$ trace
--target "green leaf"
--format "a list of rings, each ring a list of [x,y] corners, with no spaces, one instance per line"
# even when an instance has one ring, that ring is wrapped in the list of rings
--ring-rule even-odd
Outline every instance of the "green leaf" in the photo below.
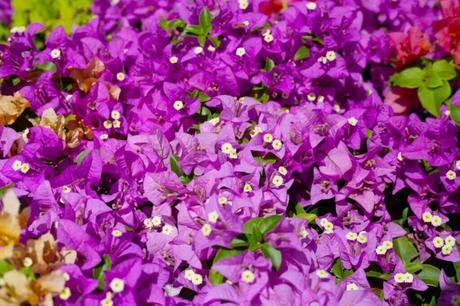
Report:
[[[393,75],[390,80],[390,82],[394,85],[405,88],[417,88],[423,85],[423,83],[424,71],[421,69],[417,67],[411,67]]]
[[[206,7],[204,7],[201,11],[199,17],[199,22],[201,27],[206,34],[205,37],[209,33],[212,28],[211,21],[212,21],[212,17],[208,8]]]
[[[85,151],[80,152],[75,159],[74,162],[79,166],[87,155],[88,155],[90,151],[88,150],[83,150]]]
[[[43,64],[38,64],[35,66],[35,70],[47,71],[51,71],[56,72],[56,67],[54,63],[48,61]]]
[[[242,239],[236,238],[231,241],[231,246],[235,248],[247,247],[248,245],[248,241]]]
[[[405,267],[406,271],[410,273],[414,273],[421,270],[422,269],[422,265],[416,262],[412,262],[414,263],[409,263],[405,265]]]
[[[172,171],[179,177],[181,177],[185,175],[183,171],[180,168],[178,164],[179,158],[178,156],[173,154],[170,158],[170,165],[171,171]]]
[[[456,275],[456,279],[457,283],[460,283],[460,262],[457,262],[453,263],[455,269]]]
[[[265,64],[264,71],[270,72],[275,66],[275,64],[273,60],[271,58],[267,57],[266,60]]]
[[[201,36],[204,32],[201,26],[197,25],[188,25],[185,29],[185,34],[188,35],[197,36]]]
[[[260,231],[262,235],[264,235],[271,231],[278,225],[282,218],[282,216],[280,215],[272,215],[274,216],[269,216],[262,219],[259,223],[259,231]]]
[[[450,85],[448,81],[443,81],[443,82],[442,86],[435,88],[434,91],[435,98],[438,102],[439,100],[441,104],[447,100],[450,96],[452,92]]]
[[[5,185],[1,187],[0,188],[0,199],[3,198],[4,194],[10,189],[15,187],[15,184],[14,183],[10,183],[12,184]]]
[[[456,124],[460,126],[460,106],[454,105],[456,106],[452,105],[450,107],[450,115],[452,119]]]
[[[259,224],[259,222],[263,219],[259,217],[257,217],[247,221],[243,226],[243,231],[247,238],[250,245],[254,245],[254,244],[262,239],[262,235],[258,228]]]
[[[420,278],[420,279],[428,285],[430,286],[437,287],[439,282],[439,279],[440,269],[434,266],[427,264],[423,264],[421,268],[423,269],[416,275]]]
[[[0,260],[0,277],[1,277],[7,272],[13,269],[13,268],[12,264],[5,260]]]
[[[30,267],[22,267],[20,270],[20,272],[24,274],[27,278],[34,279],[36,279],[36,277],[34,273]]]
[[[263,244],[261,247],[262,253],[263,251],[264,256],[270,259],[272,263],[272,265],[275,271],[278,271],[281,265],[282,257],[281,252],[270,245],[268,244]]]
[[[268,164],[274,164],[278,161],[278,157],[272,153],[268,153],[264,156],[261,156],[256,153],[258,152],[252,152],[252,154],[255,160],[259,163],[263,165]]]
[[[448,60],[442,59],[444,60],[439,60],[433,63],[433,72],[437,74],[442,80],[449,80],[454,79],[457,75],[457,71],[456,73],[455,65],[451,62],[446,61]]]
[[[366,276],[371,278],[375,278],[383,280],[388,280],[390,276],[389,274],[376,271],[368,271],[367,273],[366,271]]]
[[[101,262],[98,266],[94,268],[93,273],[93,278],[97,280],[98,282],[98,286],[97,288],[102,291],[105,287],[105,281],[104,272],[111,269],[112,265],[110,257],[106,255],[104,255]]]
[[[436,100],[435,94],[434,90],[430,89],[425,86],[422,86],[418,88],[417,94],[422,106],[426,110],[431,114],[437,117],[439,116],[440,112],[440,108],[442,101]]]
[[[414,259],[418,257],[418,252],[416,248],[412,242],[405,236],[401,236],[403,237],[396,238],[393,242],[395,251],[399,257],[400,257],[403,262],[405,266],[411,263]]]
[[[209,274],[209,278],[210,282],[214,285],[217,285],[222,284],[224,280],[224,276],[215,270],[214,269],[210,269]]]
[[[428,78],[426,82],[426,86],[429,88],[435,88],[443,85],[443,80],[437,74],[433,73],[429,75],[428,74]]]
[[[306,219],[310,224],[316,220],[317,215],[312,213],[307,213],[304,209],[300,204],[301,203],[297,203],[295,207],[295,217]]]
[[[294,58],[297,61],[307,58],[310,56],[310,49],[306,46],[301,46],[296,52]]]

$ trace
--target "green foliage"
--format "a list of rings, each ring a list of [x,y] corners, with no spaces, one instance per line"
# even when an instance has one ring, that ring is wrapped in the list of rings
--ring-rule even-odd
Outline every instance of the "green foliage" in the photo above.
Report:
[[[185,185],[189,183],[192,179],[193,178],[192,175],[187,176],[180,168],[179,165],[179,157],[176,155],[171,155],[170,160],[170,165],[171,171],[172,171],[180,178],[181,182]]]
[[[77,156],[74,161],[77,165],[80,165],[86,156],[89,154],[89,150],[85,150],[81,152],[77,155]]]
[[[0,188],[0,199],[3,198],[3,197],[7,190],[8,190],[15,187],[15,184],[7,184],[9,185],[5,185],[1,187]]]
[[[307,58],[310,56],[310,49],[308,47],[304,46],[301,46],[296,52],[294,58],[297,61]]]
[[[411,263],[414,259],[418,257],[418,252],[416,248],[412,242],[405,236],[404,236],[394,239],[393,243],[395,251],[397,254],[401,259],[405,266]]]
[[[48,28],[53,28],[62,24],[67,33],[70,33],[73,25],[77,24],[81,25],[87,23],[91,17],[90,7],[92,3],[92,0],[12,0],[12,4],[14,11],[13,22],[13,26],[25,26],[32,22],[39,22],[44,24]]]
[[[334,263],[332,267],[332,272],[336,277],[336,283],[340,282],[340,281],[348,276],[353,274],[353,270],[348,270],[343,268],[342,264],[340,259],[338,257]]]
[[[433,62],[426,62],[422,68],[418,67],[411,67],[403,70],[393,75],[390,79],[390,83],[395,86],[412,89],[417,89],[417,95],[420,102],[424,109],[437,118],[440,114],[440,109],[442,104],[447,102],[452,93],[452,90],[449,81],[455,78],[457,74],[454,63],[443,59]],[[459,112],[455,112],[456,118],[452,117],[459,125],[460,123],[460,116]]]
[[[98,266],[94,268],[93,273],[93,278],[97,280],[98,282],[98,286],[97,288],[102,291],[105,287],[105,279],[104,272],[111,269],[112,265],[112,263],[110,257],[106,255],[104,255],[101,262]]]
[[[13,269],[13,268],[12,264],[5,260],[0,260],[0,277],[1,277],[7,272]]]

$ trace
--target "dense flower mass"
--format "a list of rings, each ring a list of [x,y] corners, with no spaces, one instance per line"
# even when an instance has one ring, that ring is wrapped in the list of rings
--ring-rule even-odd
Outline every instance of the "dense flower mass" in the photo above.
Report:
[[[460,101],[458,70],[460,59],[460,2],[456,0],[423,0],[403,1],[381,0],[194,0],[93,0],[93,18],[84,26],[75,26],[69,36],[62,27],[50,28],[37,23],[13,27],[7,42],[0,46],[0,207],[0,305],[220,305],[460,305],[460,255],[459,251],[460,177],[459,127],[454,121]],[[0,22],[11,22],[9,2],[0,0]]]

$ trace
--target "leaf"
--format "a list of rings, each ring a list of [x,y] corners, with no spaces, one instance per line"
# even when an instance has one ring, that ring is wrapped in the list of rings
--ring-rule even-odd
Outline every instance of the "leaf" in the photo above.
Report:
[[[423,81],[424,71],[421,69],[417,67],[411,67],[393,75],[390,80],[390,82],[394,85],[405,88],[417,88],[423,85]]]
[[[410,273],[414,273],[421,270],[422,269],[422,265],[416,262],[411,263],[407,264],[405,266],[406,271]]]
[[[13,124],[20,115],[30,106],[29,102],[25,99],[21,97],[18,91],[14,96],[0,95],[0,125],[9,125]]]
[[[449,82],[445,81],[444,80],[442,86],[438,87],[434,89],[434,93],[436,101],[441,104],[447,100],[450,96],[452,92]]]
[[[418,252],[416,248],[412,242],[405,236],[403,236],[393,240],[395,252],[397,253],[397,254],[401,259],[405,265],[410,264],[412,260],[414,260],[417,256],[418,258]]]
[[[388,280],[390,276],[389,274],[384,273],[376,271],[368,271],[367,273],[366,271],[366,276],[371,278],[375,278],[383,280]]]
[[[212,19],[212,17],[208,8],[206,7],[204,7],[201,11],[199,17],[199,22],[201,27],[206,35],[205,36],[211,31],[212,27],[211,23]]]
[[[262,253],[263,251],[264,256],[270,259],[272,263],[272,265],[275,271],[278,271],[281,265],[282,257],[281,252],[270,245],[268,244],[263,244],[261,247]]]
[[[429,75],[427,80],[426,82],[426,86],[429,88],[435,88],[443,85],[443,80],[437,74],[433,73]]]
[[[454,79],[457,75],[457,71],[456,73],[455,65],[451,62],[446,61],[448,60],[442,59],[444,60],[439,60],[434,62],[432,68],[434,73],[435,73],[443,80],[449,80]]]
[[[307,213],[304,209],[300,204],[301,203],[297,203],[295,207],[295,217],[306,219],[310,224],[316,220],[317,215],[312,213]]]
[[[97,288],[102,291],[105,287],[105,281],[104,272],[111,269],[112,265],[110,257],[106,255],[102,256],[102,261],[93,271],[93,278],[97,280],[98,280],[98,286]]]
[[[280,215],[272,215],[274,216],[269,216],[264,218],[260,221],[258,225],[259,227],[259,231],[260,231],[262,235],[264,235],[271,231],[278,225],[282,218],[282,216]]]
[[[77,155],[77,156],[74,161],[78,166],[82,163],[83,159],[88,155],[90,151],[89,150],[85,150],[81,152]]]
[[[231,246],[235,248],[247,247],[248,245],[248,241],[242,239],[236,238],[231,241]]]
[[[460,126],[460,106],[455,105],[451,105],[450,108],[450,115],[453,121],[459,126]]]
[[[215,263],[223,259],[235,256],[241,253],[244,250],[230,249],[224,249],[222,248],[218,250],[214,258],[213,263]]]
[[[436,100],[434,90],[430,89],[425,86],[422,86],[418,88],[417,94],[422,106],[426,110],[431,114],[437,117],[439,116],[440,112],[440,108],[442,101],[438,101]]]
[[[252,152],[252,154],[255,160],[259,163],[264,165],[265,164],[274,164],[278,161],[278,157],[272,153],[268,153],[264,156],[260,156],[256,153],[258,152]]]
[[[13,265],[7,261],[5,260],[0,260],[0,277],[4,277],[2,276],[7,272],[12,270],[13,269]]]
[[[310,56],[310,49],[308,47],[304,46],[301,46],[296,52],[294,58],[297,61],[307,58]]]
[[[457,262],[453,263],[455,269],[456,275],[456,279],[457,283],[460,283],[460,262]]]
[[[265,64],[264,71],[270,72],[275,66],[275,64],[273,60],[271,58],[267,57],[266,60]]]
[[[210,282],[214,285],[218,285],[224,282],[224,276],[218,272],[212,269],[210,269],[208,277],[209,277]]]
[[[440,269],[434,266],[427,264],[422,264],[422,269],[417,275],[420,279],[428,285],[433,287],[437,287],[439,282],[439,279]]]
[[[1,187],[0,188],[0,199],[3,198],[4,194],[10,189],[15,187],[15,184],[14,183],[10,183],[12,184],[5,185]]]

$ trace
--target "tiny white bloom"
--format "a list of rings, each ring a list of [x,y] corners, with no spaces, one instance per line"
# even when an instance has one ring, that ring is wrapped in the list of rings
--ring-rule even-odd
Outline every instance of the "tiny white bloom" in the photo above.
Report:
[[[217,49],[213,46],[212,45],[208,46],[207,50],[210,52],[215,52],[216,50]]]
[[[354,117],[351,117],[347,119],[348,123],[352,126],[356,126],[358,124],[358,120]]]
[[[65,185],[62,187],[62,191],[63,193],[67,193],[71,192],[71,188],[69,186]]]
[[[336,58],[336,53],[333,51],[328,51],[326,54],[326,59],[329,61],[334,61]]]
[[[26,31],[26,27],[22,26],[19,26],[11,28],[10,33],[24,33]]]
[[[111,113],[111,118],[115,120],[119,120],[121,116],[120,112],[116,110],[113,110]]]
[[[334,226],[333,224],[329,222],[330,223],[327,223],[324,227],[325,230],[323,231],[327,234],[329,234],[333,233]]]
[[[318,7],[317,6],[316,2],[310,1],[309,0],[306,4],[306,8],[309,10],[314,10]]]
[[[459,159],[456,163],[456,169],[459,170],[460,170],[460,161]]]
[[[436,227],[440,226],[442,223],[442,219],[438,216],[433,216],[431,222],[432,225]]]
[[[249,283],[250,283],[254,282],[255,278],[255,276],[253,272],[249,270],[246,270],[242,272],[241,278],[244,282]]]
[[[240,57],[242,57],[246,54],[246,50],[242,47],[240,47],[236,49],[236,55]]]
[[[203,283],[203,277],[199,274],[195,273],[192,278],[192,280],[191,280],[194,285],[199,285]]]
[[[245,183],[244,188],[243,186],[243,191],[248,193],[249,192],[253,191],[253,190],[252,186],[248,183]]]
[[[64,300],[68,300],[71,296],[71,292],[69,288],[67,287],[66,287],[60,292],[59,297],[60,299]]]
[[[452,253],[452,246],[448,245],[444,245],[441,250],[441,253],[444,255],[448,255]]]
[[[452,236],[450,235],[446,237],[445,240],[445,244],[450,246],[454,246],[456,243],[456,239]]]
[[[118,72],[116,76],[116,79],[121,82],[125,80],[126,79],[126,75],[122,72]]]
[[[212,223],[216,223],[219,217],[219,215],[217,211],[213,211],[208,214],[208,221]]]
[[[113,123],[113,127],[116,128],[120,128],[121,124],[121,121],[117,120],[114,120]]]
[[[190,269],[188,269],[184,271],[184,276],[187,280],[191,281],[192,280],[194,275],[195,275],[194,271]]]
[[[273,41],[273,35],[269,32],[271,31],[268,31],[263,34],[264,40],[265,42],[269,43]]]
[[[178,61],[178,57],[174,56],[171,56],[169,59],[170,63],[172,64],[176,64]]]
[[[315,101],[316,99],[316,94],[312,92],[307,95],[307,99],[311,102]]]
[[[220,118],[218,117],[214,118],[213,118],[209,120],[210,123],[214,126],[215,126],[220,122]]]
[[[318,269],[315,273],[316,274],[318,278],[324,279],[329,277],[329,273],[326,271],[322,269]]]
[[[119,278],[115,278],[111,281],[110,286],[110,288],[113,292],[118,293],[122,292],[124,289],[125,284],[123,280]]]
[[[226,154],[230,154],[230,153],[233,148],[232,144],[227,142],[227,143],[222,144],[221,147],[221,151]]]
[[[20,171],[24,174],[26,174],[30,169],[30,167],[28,163],[22,163]]]
[[[388,250],[388,249],[392,249],[393,247],[393,242],[389,240],[387,240],[383,242],[382,245],[384,247]]]
[[[33,264],[33,260],[29,257],[25,257],[23,261],[24,268],[25,267],[31,267]]]
[[[456,178],[456,172],[452,170],[449,170],[446,174],[446,178],[450,180],[455,180]]]
[[[308,231],[304,228],[306,227],[302,226],[301,227],[298,232],[299,237],[303,238],[303,239],[307,237],[308,235]]]
[[[387,251],[387,250],[383,245],[379,245],[375,250],[375,252],[379,255],[385,255]]]
[[[346,235],[346,239],[352,241],[356,240],[358,236],[355,232],[348,232]]]
[[[280,166],[278,169],[278,172],[282,175],[284,176],[288,173],[286,168],[284,166]]]
[[[112,231],[112,235],[115,237],[120,237],[122,236],[122,232],[119,230],[116,229]]]
[[[368,240],[366,234],[367,233],[359,233],[357,239],[357,241],[361,244],[365,244]]]
[[[428,223],[432,221],[433,216],[429,211],[425,211],[422,215],[422,218],[424,222]]]
[[[103,123],[104,128],[109,129],[111,129],[113,126],[111,121],[107,120],[106,119]]]
[[[143,223],[146,228],[152,228],[153,226],[152,220],[149,218],[145,218],[147,219],[144,219]]]
[[[157,226],[161,225],[162,221],[162,217],[160,216],[155,216],[151,218],[151,219],[153,226]]]
[[[320,225],[324,227],[325,225],[329,223],[328,219],[324,218],[323,217],[320,221]]]
[[[404,282],[407,283],[412,283],[414,278],[413,275],[413,274],[407,272],[405,273],[404,274]]]
[[[208,236],[211,234],[212,230],[211,226],[209,225],[211,224],[204,224],[201,229],[202,234],[207,237]]]
[[[176,100],[173,105],[174,109],[176,109],[178,111],[182,110],[184,107],[184,105],[182,101],[178,100]]]
[[[100,138],[101,140],[105,140],[108,139],[109,135],[108,137],[108,134],[104,134],[106,133],[102,134],[101,134]]]
[[[111,298],[109,297],[104,298],[101,302],[101,305],[104,306],[113,306],[113,302]]]
[[[60,58],[61,54],[61,51],[58,49],[53,49],[50,54],[51,56],[51,58],[56,59]]]
[[[273,149],[277,150],[277,151],[281,149],[282,148],[282,144],[281,140],[277,139],[275,139],[272,143],[272,145]]]
[[[249,5],[248,0],[238,0],[239,5],[240,9],[244,10],[248,8]]]
[[[222,196],[218,198],[218,203],[222,205],[227,204],[228,200],[226,197]]]
[[[405,282],[405,278],[406,278],[404,273],[396,273],[398,274],[394,275],[394,279],[396,283],[403,283]]]
[[[241,21],[241,25],[244,27],[248,27],[250,23],[248,22],[250,21],[246,20],[242,22]]]
[[[203,52],[203,48],[201,46],[197,46],[196,48],[195,46],[194,52],[197,56],[198,55],[202,53]]]
[[[171,225],[167,224],[165,224],[162,228],[162,232],[163,234],[168,235],[172,234],[173,230],[173,227]]]
[[[333,108],[336,113],[339,113],[341,110],[341,108],[339,104],[334,104]]]
[[[444,244],[444,240],[440,237],[434,237],[432,241],[434,246],[437,248],[441,248]]]
[[[349,291],[355,291],[359,290],[359,289],[358,285],[352,282],[350,283],[348,283],[346,287],[346,290]]]
[[[398,161],[403,161],[404,159],[403,154],[402,156],[402,152],[398,152],[397,157]]]
[[[263,137],[264,142],[271,143],[273,141],[273,137],[272,134],[268,133],[266,133]]]
[[[21,169],[22,163],[20,160],[15,160],[13,163],[12,167],[14,171],[19,171]]]
[[[272,180],[273,185],[276,187],[280,187],[284,182],[282,177],[278,175],[275,175]]]

